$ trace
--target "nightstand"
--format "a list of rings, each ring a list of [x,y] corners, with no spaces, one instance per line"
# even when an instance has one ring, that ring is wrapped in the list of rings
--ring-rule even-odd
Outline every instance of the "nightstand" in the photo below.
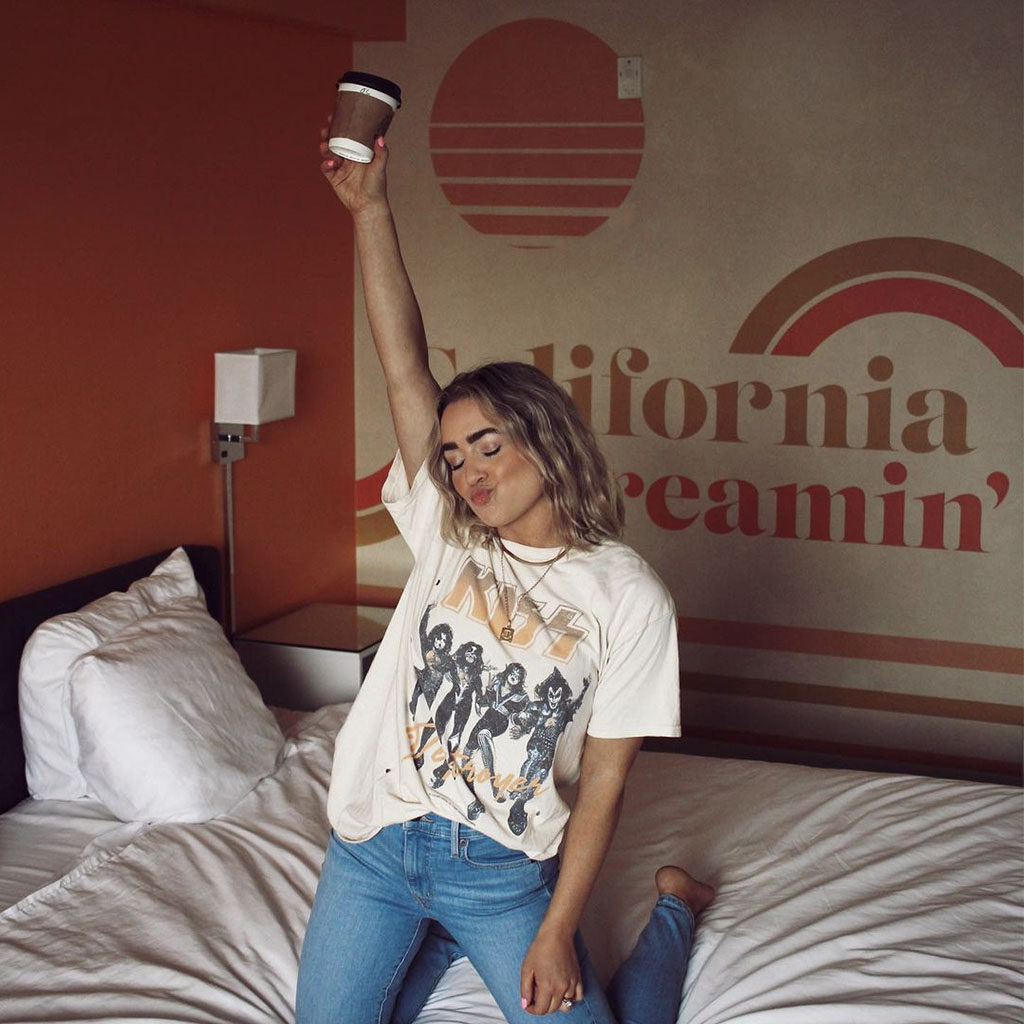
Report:
[[[247,672],[256,683],[268,705],[300,710],[311,710],[327,704],[353,699],[377,650],[393,611],[389,609],[329,603],[313,603],[236,636],[233,642]]]

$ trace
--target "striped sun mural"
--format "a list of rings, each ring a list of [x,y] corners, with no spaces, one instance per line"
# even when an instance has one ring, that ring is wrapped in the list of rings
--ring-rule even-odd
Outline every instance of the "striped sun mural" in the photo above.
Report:
[[[444,195],[469,225],[482,234],[506,237],[515,247],[548,248],[563,238],[585,236],[601,226],[624,201],[639,171],[644,143],[643,109],[640,99],[618,99],[617,54],[595,35],[575,25],[551,19],[529,19],[503,25],[479,37],[456,58],[439,87],[431,115],[430,147],[433,166]]]

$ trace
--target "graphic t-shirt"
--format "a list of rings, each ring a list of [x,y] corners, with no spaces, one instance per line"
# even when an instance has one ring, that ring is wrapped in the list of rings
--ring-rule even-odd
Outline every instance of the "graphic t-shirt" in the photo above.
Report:
[[[368,840],[383,827],[433,812],[473,827],[506,846],[541,860],[557,852],[569,811],[564,791],[577,780],[585,737],[679,736],[679,679],[675,608],[666,587],[642,558],[620,542],[608,541],[589,551],[571,551],[552,562],[559,551],[504,542],[508,555],[496,546],[461,547],[440,538],[441,499],[423,466],[409,488],[401,458],[397,457],[384,487],[383,499],[414,556],[414,568],[352,710],[337,738],[328,804],[329,821],[343,840]]]

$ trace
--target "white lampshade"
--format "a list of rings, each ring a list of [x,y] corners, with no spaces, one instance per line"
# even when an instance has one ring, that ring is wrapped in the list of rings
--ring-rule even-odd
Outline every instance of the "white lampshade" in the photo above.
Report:
[[[292,417],[295,413],[294,403],[296,350],[286,349],[254,348],[249,349],[215,353],[215,421],[219,423],[249,425],[257,425]]]

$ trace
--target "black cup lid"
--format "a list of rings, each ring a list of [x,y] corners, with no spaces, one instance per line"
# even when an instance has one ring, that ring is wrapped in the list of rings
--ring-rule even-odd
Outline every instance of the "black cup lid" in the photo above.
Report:
[[[401,88],[395,83],[387,79],[368,73],[356,71],[347,71],[342,75],[337,84],[339,86],[344,83],[364,86],[386,94],[394,98],[401,107]]]

